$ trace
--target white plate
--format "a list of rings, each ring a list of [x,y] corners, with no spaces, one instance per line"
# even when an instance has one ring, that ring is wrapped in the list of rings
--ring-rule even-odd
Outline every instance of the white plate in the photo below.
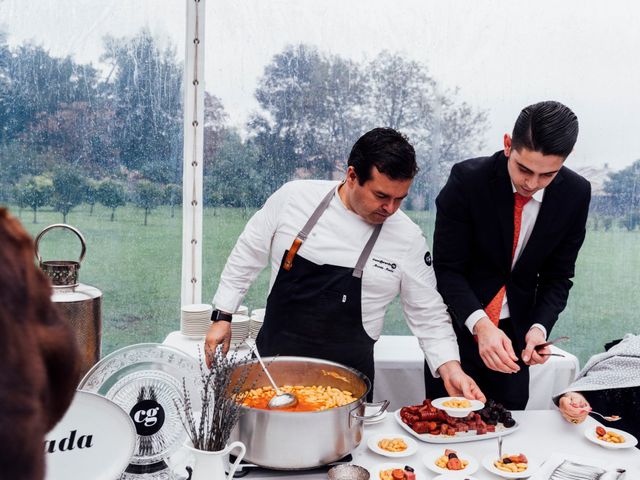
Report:
[[[395,458],[405,457],[413,455],[417,450],[418,445],[417,445],[416,441],[410,438],[405,435],[393,433],[387,433],[383,434],[375,434],[368,438],[367,445],[372,451],[380,455]],[[406,449],[400,452],[390,452],[379,447],[378,444],[382,439],[397,439],[397,438],[401,439],[406,443],[407,447]]]
[[[407,465],[415,469],[416,480],[423,480],[426,478],[422,474],[417,471],[415,462],[413,463],[386,463],[380,464],[374,467],[371,471],[371,480],[380,480],[380,472],[391,469],[403,469]]]
[[[452,417],[460,418],[464,418],[470,413],[474,411],[480,410],[484,407],[484,403],[480,401],[476,400],[466,400],[470,403],[470,407],[466,408],[459,408],[447,407],[443,405],[445,401],[461,400],[465,399],[461,397],[442,397],[432,401],[431,403],[433,407],[443,410]]]
[[[508,435],[515,432],[519,429],[519,425],[518,421],[512,428],[507,428],[499,424],[496,427],[496,431],[480,435],[476,434],[473,430],[468,432],[458,433],[454,436],[426,434],[418,434],[406,424],[402,420],[400,416],[400,410],[396,410],[393,415],[398,424],[406,431],[416,438],[424,442],[438,444],[460,443],[484,440]]]
[[[496,454],[491,454],[483,458],[482,463],[483,467],[492,473],[501,477],[509,479],[516,479],[527,478],[535,474],[539,467],[539,462],[538,462],[527,455],[528,461],[528,467],[526,471],[515,473],[511,473],[503,471],[494,466],[493,463],[497,458]]]
[[[184,305],[181,307],[181,311],[187,313],[193,313],[198,314],[200,313],[209,311],[210,312],[213,308],[211,304],[192,304],[188,305]]]
[[[434,478],[433,480],[479,480],[475,477],[468,475],[460,473],[456,474],[454,473],[450,473],[446,474],[440,475]]]
[[[460,460],[465,460],[469,462],[467,466],[463,470],[453,471],[437,466],[434,462],[444,454],[445,449],[431,451],[422,456],[422,463],[430,470],[439,474],[447,474],[456,476],[459,478],[464,475],[470,475],[476,472],[479,467],[478,461],[468,453],[455,449],[457,455]]]
[[[97,480],[111,480],[119,477],[128,465],[135,451],[136,443],[136,431],[133,421],[125,411],[113,402],[97,394],[81,391],[77,391],[71,405],[60,422],[45,436],[46,480],[90,478]]]
[[[596,434],[596,426],[591,426],[585,429],[584,434],[586,438],[596,444],[609,449],[619,449],[632,448],[636,446],[639,441],[631,434],[621,430],[613,428],[605,427],[601,425],[596,425],[601,426],[607,431],[610,431],[618,434],[624,437],[625,441],[624,443],[618,444],[604,441],[599,439]]]
[[[387,415],[387,410],[384,410],[380,416],[373,419],[368,420],[364,420],[364,424],[367,425],[376,424],[382,421]],[[365,407],[365,411],[364,415],[372,415],[379,411],[379,407]]]
[[[181,350],[161,344],[149,343],[132,345],[113,352],[102,359],[91,368],[79,384],[80,389],[102,395],[118,405],[133,418],[138,436],[137,447],[130,463],[140,465],[148,465],[165,459],[181,446],[186,436],[186,432],[180,420],[175,400],[183,397],[183,379],[191,399],[199,399],[200,385],[201,380],[198,361]],[[91,478],[82,476],[66,478]]]

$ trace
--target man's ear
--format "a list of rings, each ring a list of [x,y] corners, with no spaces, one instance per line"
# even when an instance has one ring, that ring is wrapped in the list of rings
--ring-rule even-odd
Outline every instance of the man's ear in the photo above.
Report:
[[[512,142],[511,138],[509,134],[505,133],[504,136],[503,140],[504,148],[504,153],[506,157],[510,156],[512,146]]]
[[[353,166],[349,166],[346,173],[346,181],[351,185],[353,185],[358,182],[358,177]]]

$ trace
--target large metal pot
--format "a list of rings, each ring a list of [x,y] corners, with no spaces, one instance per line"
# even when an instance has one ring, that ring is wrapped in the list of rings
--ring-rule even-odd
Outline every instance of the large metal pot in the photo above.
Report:
[[[323,360],[303,357],[266,357],[265,362],[277,385],[330,386],[350,391],[357,400],[345,406],[314,412],[291,412],[243,407],[233,438],[242,441],[246,446],[245,461],[268,468],[290,470],[313,468],[336,461],[351,452],[362,441],[364,420],[380,416],[389,405],[388,401],[369,404],[365,402],[367,394],[371,388],[370,380],[360,372],[340,364]],[[270,385],[260,366],[256,361],[237,370],[235,375],[240,375],[243,368],[249,368],[245,390]],[[374,415],[364,416],[365,406],[378,406],[379,410]]]

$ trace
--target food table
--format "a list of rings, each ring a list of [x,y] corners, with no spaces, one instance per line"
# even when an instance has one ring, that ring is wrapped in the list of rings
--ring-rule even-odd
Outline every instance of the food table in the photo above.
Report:
[[[376,374],[374,394],[374,400],[389,400],[391,403],[389,408],[393,410],[421,401],[425,394],[423,376],[424,356],[415,336],[390,336],[382,335],[376,343],[374,349]],[[549,361],[542,365],[535,366],[530,369],[530,398],[527,410],[541,410],[553,408],[552,394],[565,388],[573,381],[579,368],[579,363],[577,357],[552,345],[552,352],[564,354],[565,357],[550,357]],[[167,336],[163,343],[180,349],[197,358],[198,346],[203,347],[203,338],[187,338],[178,331],[174,331]]]
[[[590,442],[584,435],[585,428],[595,428],[597,422],[589,417],[582,425],[573,425],[563,420],[557,411],[543,410],[545,411],[517,411],[512,414],[519,424],[518,430],[504,437],[503,453],[523,453],[533,460],[545,461],[555,454],[564,457],[575,457],[603,465],[608,469],[623,468],[627,470],[625,480],[640,480],[640,450],[633,448],[618,450],[606,449]],[[446,444],[434,444],[418,441],[418,449],[415,454],[404,458],[388,458],[372,452],[367,446],[367,441],[370,436],[378,434],[403,434],[407,433],[397,424],[391,412],[380,423],[365,425],[363,441],[352,453],[353,459],[351,463],[366,467],[372,474],[371,480],[378,480],[373,474],[376,466],[385,463],[395,463],[412,466],[415,470],[418,480],[431,480],[438,476],[426,468],[422,461],[422,456],[443,452],[446,447],[471,455],[480,463],[484,457],[490,454],[497,454],[497,439],[490,439],[465,443]],[[267,478],[282,478],[290,480],[318,480],[327,478],[326,468],[304,472],[291,472],[259,470],[252,470],[244,477],[248,480]],[[500,478],[480,466],[474,477],[479,480],[496,480]]]

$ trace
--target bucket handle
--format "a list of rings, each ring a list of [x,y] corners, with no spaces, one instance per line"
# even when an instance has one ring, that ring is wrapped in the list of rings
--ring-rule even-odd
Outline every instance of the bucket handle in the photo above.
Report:
[[[42,259],[39,250],[39,245],[40,241],[44,234],[53,229],[58,228],[67,229],[73,232],[79,239],[81,243],[81,253],[79,258],[78,263],[82,262],[85,256],[86,252],[86,243],[84,238],[80,231],[76,229],[76,228],[66,224],[52,224],[43,229],[37,236],[35,240],[35,244],[36,256],[38,260],[39,264],[42,264]]]

